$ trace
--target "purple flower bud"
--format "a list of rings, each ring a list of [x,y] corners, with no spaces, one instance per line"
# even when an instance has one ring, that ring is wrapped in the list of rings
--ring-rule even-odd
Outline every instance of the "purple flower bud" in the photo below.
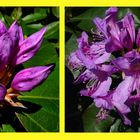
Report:
[[[15,65],[20,64],[28,60],[32,57],[33,57],[36,52],[37,52],[41,45],[43,38],[43,36],[47,29],[47,27],[42,28],[40,31],[39,31],[33,34],[26,39],[22,42],[21,42],[19,47],[20,49],[15,59],[15,62],[13,63],[17,64]]]
[[[19,46],[20,46],[24,39],[23,30],[22,32],[22,28],[23,27],[19,26]]]
[[[6,95],[7,91],[4,85],[2,84],[0,84],[0,101],[3,101],[5,96]]]
[[[0,69],[3,69],[6,64],[8,64],[11,53],[11,49],[13,45],[12,39],[11,38],[9,34],[7,33],[3,34],[0,38]]]
[[[13,46],[16,47],[18,45],[19,37],[19,27],[17,23],[17,21],[14,21],[12,25],[10,27],[8,31],[8,33],[9,33],[11,37],[13,42]]]
[[[0,36],[4,34],[7,30],[7,29],[3,22],[0,20]]]
[[[8,31],[8,33],[11,38],[12,42],[12,45],[11,48],[12,46],[11,50],[9,63],[11,63],[9,64],[13,63],[13,59],[19,50],[18,46],[19,40],[19,27],[17,23],[17,21],[14,21],[12,25],[10,27]]]
[[[17,90],[20,91],[29,91],[31,90],[45,80],[49,75],[51,71],[51,68],[54,66],[52,65],[50,66],[38,66],[30,68],[25,69],[16,74],[12,82],[11,86],[12,88]]]

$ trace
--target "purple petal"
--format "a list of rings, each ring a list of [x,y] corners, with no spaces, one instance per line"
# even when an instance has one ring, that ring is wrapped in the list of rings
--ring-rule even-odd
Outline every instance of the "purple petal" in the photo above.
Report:
[[[77,79],[75,79],[74,84],[83,83],[84,83],[92,79],[96,79],[97,77],[94,73],[87,69],[88,70],[86,70],[82,73],[79,75]]]
[[[19,26],[19,46],[20,46],[24,39],[23,30],[22,32],[22,28],[23,27]]]
[[[79,49],[77,51],[77,56],[79,60],[81,60],[88,69],[92,69],[96,67],[97,66],[94,64],[99,64],[103,63],[109,59],[110,55],[110,53],[108,53],[105,51],[105,47],[104,43],[100,44],[102,43],[96,43],[95,45],[95,43],[91,45],[89,45],[88,41],[88,37],[86,33],[84,32],[83,32],[81,37],[78,40],[78,47]]]
[[[7,29],[3,22],[0,20],[0,36],[7,32]]]
[[[2,84],[0,84],[0,101],[3,101],[5,96],[7,92],[6,87]]]
[[[91,73],[92,71],[94,75],[95,74],[98,78],[98,79],[100,82],[105,81],[106,81],[108,77],[108,73],[105,71],[104,71],[99,67],[96,68],[91,70]]]
[[[108,37],[107,32],[106,25],[107,27],[106,22],[104,19],[101,19],[97,17],[94,19],[93,20],[94,24],[97,26],[98,30],[104,34],[106,38]]]
[[[82,42],[88,43],[88,36],[86,32],[82,32],[81,37],[77,39],[77,43],[79,44],[78,47],[81,48],[81,47],[80,43],[84,43]]]
[[[140,57],[139,53],[135,50],[131,50],[133,51],[130,51],[123,56],[126,58],[132,60],[135,58],[140,58]]]
[[[124,71],[122,72],[128,73],[128,72],[130,69],[130,64],[127,58],[121,57],[120,57],[112,61],[112,62],[118,69]]]
[[[84,66],[85,65],[87,69],[92,69],[96,67],[96,66],[93,60],[85,56],[83,52],[80,50],[79,51],[78,49],[77,54],[78,59],[82,61],[83,64],[84,62]]]
[[[106,9],[105,15],[107,16],[112,15],[116,15],[118,11],[119,10],[115,7],[113,7],[109,8],[107,11]]]
[[[9,35],[10,35],[13,42],[13,46],[16,47],[18,45],[19,37],[19,27],[17,23],[17,21],[14,21],[10,27],[8,31]],[[15,48],[14,47],[14,49],[15,49]]]
[[[28,60],[32,57],[33,57],[40,47],[43,39],[43,36],[47,29],[47,27],[42,28],[40,31],[39,31],[33,34],[23,41],[19,47],[20,47],[20,49],[16,57],[15,64],[17,65],[22,63]]]
[[[133,46],[133,43],[131,39],[130,35],[126,29],[122,30],[121,29],[120,37],[120,41],[121,41],[123,46],[129,50],[131,50]]]
[[[140,46],[140,27],[138,30],[136,41],[136,44],[139,48]]]
[[[82,61],[79,60],[77,56],[77,51],[76,51],[72,53],[71,53],[69,57],[68,58],[68,65],[70,68],[71,69],[76,69],[82,67],[83,65]]]
[[[120,83],[114,92],[112,100],[113,105],[118,109],[121,114],[125,114],[131,111],[130,110],[130,109],[125,103],[129,97],[131,93],[134,89],[133,86],[134,86],[134,82],[135,82],[133,77],[126,77],[125,80]]]
[[[109,52],[113,52],[118,50],[122,50],[123,48],[122,44],[121,44],[120,40],[118,40],[114,37],[112,36],[106,40],[106,46],[105,44],[106,52],[111,53]]]
[[[112,101],[113,105],[117,108],[120,114],[123,118],[124,119],[124,123],[128,125],[131,125],[131,121],[127,118],[127,113],[129,113],[131,111],[129,107],[130,106],[128,106],[125,104],[127,100],[128,100],[131,93],[131,92],[135,90],[134,87],[135,82],[133,77],[126,77],[124,81],[120,83],[118,87],[116,89],[113,95]]]
[[[38,66],[30,68],[25,69],[16,74],[12,82],[11,86],[12,88],[17,90],[20,91],[29,91],[36,87],[37,86],[46,79],[49,75],[51,71],[51,69],[53,65],[49,66]]]
[[[132,14],[128,14],[123,18],[125,19],[122,19],[124,29],[125,27],[129,33],[130,37],[132,42],[134,43],[135,39],[135,31],[134,18]]]
[[[14,21],[10,27],[8,31],[8,33],[12,41],[12,46],[11,50],[10,59],[9,61],[11,61],[8,63],[13,64],[13,62],[14,58],[19,50],[18,46],[19,40],[19,27],[17,23],[17,21]]]
[[[107,72],[110,77],[113,73],[114,73],[118,71],[118,69],[113,65],[107,64],[109,65],[105,64],[102,64],[101,69],[101,70],[106,72],[106,74]]]
[[[91,52],[90,47],[88,43],[88,37],[86,33],[84,31],[79,39],[77,39],[78,44],[78,48],[79,48],[76,52],[78,58],[81,62],[85,64],[85,66],[89,69],[93,69],[91,68],[95,67],[95,64],[93,60],[91,59],[90,54]]]
[[[95,105],[99,108],[112,109],[113,108],[112,104],[109,103],[107,99],[102,97],[103,98],[99,97],[101,98],[96,98],[94,99]]]
[[[8,64],[10,56],[11,56],[11,50],[13,46],[13,43],[11,38],[8,33],[3,34],[0,38],[0,67],[1,71],[5,66],[7,64]]]
[[[112,81],[112,80],[109,76],[108,79],[100,83],[97,88],[93,93],[91,97],[96,98],[97,97],[106,96],[107,95],[111,85]]]

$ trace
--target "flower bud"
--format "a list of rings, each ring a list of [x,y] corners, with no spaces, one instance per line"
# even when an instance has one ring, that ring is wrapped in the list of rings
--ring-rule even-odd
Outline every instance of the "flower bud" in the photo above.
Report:
[[[20,49],[16,57],[15,64],[17,64],[15,65],[20,64],[28,60],[32,57],[33,57],[36,52],[37,52],[41,45],[43,38],[43,36],[46,31],[47,27],[42,28],[40,31],[39,31],[33,34],[26,39],[22,42],[21,42],[19,47]]]
[[[52,65],[48,66],[38,66],[30,68],[25,69],[16,74],[12,82],[11,87],[14,89],[22,92],[23,91],[29,91],[31,90],[45,80],[49,75],[51,71],[51,68],[54,66]]]
[[[0,101],[3,101],[7,91],[6,90],[5,86],[2,84],[0,84]]]
[[[7,33],[3,34],[0,38],[0,70],[1,70],[6,66],[4,65],[8,64],[11,53],[11,49],[13,45],[12,40],[9,34]]]

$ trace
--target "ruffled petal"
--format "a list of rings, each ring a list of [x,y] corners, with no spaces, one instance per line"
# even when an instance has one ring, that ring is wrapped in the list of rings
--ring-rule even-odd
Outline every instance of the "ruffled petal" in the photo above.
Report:
[[[119,40],[115,37],[114,36],[110,36],[106,41],[105,48],[106,48],[106,52],[111,53],[115,51],[122,50],[123,49],[123,45],[121,44],[120,40]]]
[[[128,99],[131,93],[134,89],[133,87],[134,85],[135,79],[132,77],[125,77],[125,80],[120,83],[116,89],[113,94],[112,102],[113,104],[117,109],[123,117],[125,121],[123,122],[126,124],[130,124],[130,122],[126,115],[128,113],[131,111],[129,107],[129,105],[128,107],[125,103]]]
[[[109,90],[112,83],[112,79],[109,77],[108,76],[107,80],[104,81],[100,83],[96,89],[93,93],[91,97],[96,98],[97,97],[106,96],[107,95]]]

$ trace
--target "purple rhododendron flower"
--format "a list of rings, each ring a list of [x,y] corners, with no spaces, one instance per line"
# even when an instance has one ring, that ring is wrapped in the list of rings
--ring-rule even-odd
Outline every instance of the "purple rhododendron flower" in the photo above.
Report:
[[[131,120],[128,114],[132,112],[132,107],[136,105],[138,106],[137,112],[138,112],[140,116],[140,57],[140,29],[135,29],[134,18],[133,14],[127,13],[124,18],[118,20],[117,17],[118,9],[115,7],[110,7],[105,13],[105,17],[102,19],[98,17],[94,18],[93,21],[97,28],[97,30],[91,32],[93,40],[89,42],[89,38],[87,32],[82,32],[81,37],[77,39],[77,45],[78,47],[76,51],[71,54],[68,58],[68,63],[69,67],[73,72],[79,69],[80,71],[79,75],[75,79],[74,84],[84,83],[86,88],[81,90],[80,93],[83,96],[88,96],[92,98],[96,106],[101,109],[97,116],[98,117],[104,119],[108,116],[105,114],[111,110],[115,110],[120,116],[123,120],[125,125],[131,125]],[[118,77],[121,81],[114,85],[114,80],[116,82]]]
[[[19,94],[19,92],[23,92],[32,90],[34,88],[43,82],[49,75],[52,69],[53,65],[47,66],[37,66],[30,68],[25,69],[20,71],[14,76],[13,80],[11,79],[13,74],[16,67],[16,65],[18,65],[26,61],[27,61],[34,56],[39,49],[43,40],[43,36],[47,30],[47,26],[43,28],[39,31],[33,34],[26,38],[24,38],[23,32],[21,26],[17,25],[19,24],[15,20],[8,30],[2,21],[0,21],[0,80],[0,101],[2,102],[3,100],[7,101],[10,105],[20,107],[25,107],[21,104],[17,104],[13,102],[12,97],[16,96],[16,98]],[[9,85],[7,84],[11,84],[11,87],[8,89],[5,88]]]

